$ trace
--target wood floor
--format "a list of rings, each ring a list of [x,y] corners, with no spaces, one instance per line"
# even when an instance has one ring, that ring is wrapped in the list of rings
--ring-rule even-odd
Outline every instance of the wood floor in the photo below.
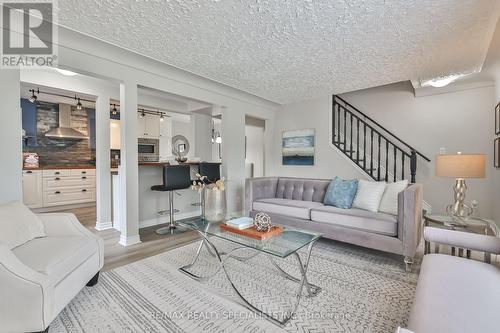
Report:
[[[67,211],[75,214],[80,221],[84,226],[104,240],[104,266],[103,270],[107,270],[121,266],[139,260],[162,253],[169,250],[189,243],[199,239],[198,234],[193,231],[189,231],[176,235],[158,235],[154,231],[163,225],[156,226],[140,229],[139,233],[142,243],[126,247],[118,244],[120,233],[114,229],[110,229],[102,231],[95,230],[96,218],[96,212],[95,207],[75,208]]]

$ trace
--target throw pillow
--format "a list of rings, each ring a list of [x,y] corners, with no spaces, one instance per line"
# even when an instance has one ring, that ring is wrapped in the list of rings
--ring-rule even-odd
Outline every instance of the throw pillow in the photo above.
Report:
[[[28,208],[20,202],[11,202],[6,204],[0,205],[0,242],[6,244],[11,249],[21,245],[37,237],[45,237],[45,230],[43,222]]]
[[[359,180],[357,192],[353,202],[352,207],[367,210],[373,212],[377,212],[386,186],[386,182],[377,182],[373,181]]]
[[[408,180],[398,181],[399,182],[388,183],[386,187],[379,207],[379,211],[385,213],[394,215],[398,215],[398,194],[405,189],[408,185]]]
[[[335,177],[331,182],[328,187],[324,200],[324,204],[341,208],[347,209],[351,208],[353,201],[357,191],[358,183],[358,179],[348,180],[343,180],[339,177]]]

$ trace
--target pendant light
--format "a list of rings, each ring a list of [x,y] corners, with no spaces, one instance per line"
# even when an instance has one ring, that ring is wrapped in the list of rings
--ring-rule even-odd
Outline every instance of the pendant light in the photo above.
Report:
[[[35,94],[39,94],[39,89],[38,87],[36,91],[35,89],[31,89],[28,91],[32,94],[29,98],[29,100],[31,103],[35,103],[37,100],[37,95]]]
[[[162,112],[160,115],[160,121],[163,122],[164,120],[164,115]]]
[[[75,100],[77,101],[76,108],[78,110],[82,110],[82,104],[80,98],[77,98],[76,93],[75,95]]]
[[[118,113],[118,111],[116,107],[116,104],[112,104],[113,106],[112,113],[113,115],[117,115]]]
[[[145,113],[144,109],[143,108],[141,114],[140,112],[140,117],[143,118],[144,118],[146,114]]]

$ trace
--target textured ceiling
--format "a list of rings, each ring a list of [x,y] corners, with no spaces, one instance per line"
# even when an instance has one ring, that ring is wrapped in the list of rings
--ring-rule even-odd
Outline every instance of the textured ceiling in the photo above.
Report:
[[[287,103],[332,93],[341,93],[411,79],[426,79],[445,74],[473,71],[481,69],[498,15],[498,0],[309,0],[142,0],[59,0],[59,21],[63,25],[188,71],[279,103]]]

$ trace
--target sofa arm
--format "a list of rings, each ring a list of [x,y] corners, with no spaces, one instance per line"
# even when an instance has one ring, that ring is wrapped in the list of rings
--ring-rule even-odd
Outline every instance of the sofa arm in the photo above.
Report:
[[[477,234],[467,232],[430,227],[424,227],[424,237],[425,241],[437,243],[462,248],[494,254],[500,254],[500,238],[494,236]]]
[[[70,213],[45,213],[36,215],[44,222],[45,230],[47,236],[76,236],[95,237],[95,235],[93,234],[81,224],[74,214]]]
[[[49,285],[47,276],[33,270],[21,262],[5,244],[0,243],[0,324],[0,331],[12,332],[43,331],[49,324],[54,305],[53,292],[52,287]]]
[[[275,198],[278,181],[278,177],[262,177],[260,178],[252,178],[246,179],[245,194],[245,213],[248,214],[252,209],[252,204],[255,200],[267,198]]]
[[[403,246],[403,256],[410,258],[414,258],[421,236],[423,223],[422,216],[423,189],[421,184],[411,184],[402,192],[398,198],[398,218],[399,224],[398,237],[402,240]]]
[[[100,258],[100,266],[102,269],[104,262],[104,246],[102,238],[94,234],[82,225],[75,215],[71,213],[46,213],[42,214],[37,214],[44,224],[45,228],[45,232],[47,236],[55,237],[74,236],[86,237],[96,242]]]

